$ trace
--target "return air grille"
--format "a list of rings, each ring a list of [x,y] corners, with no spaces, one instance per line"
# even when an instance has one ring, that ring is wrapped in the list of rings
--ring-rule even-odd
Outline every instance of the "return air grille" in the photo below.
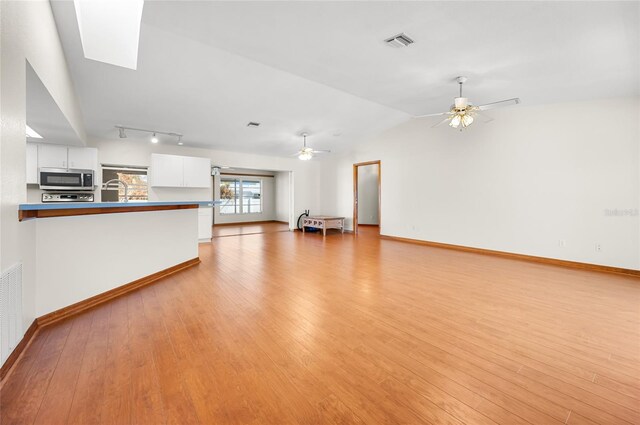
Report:
[[[21,323],[22,319],[22,264],[18,264],[3,272],[0,276],[0,363],[4,364],[7,358],[22,338],[23,335]]]
[[[396,35],[385,40],[386,43],[391,46],[396,47],[405,47],[409,45],[414,43],[414,40],[410,38],[410,37],[403,33],[399,33],[401,34]]]

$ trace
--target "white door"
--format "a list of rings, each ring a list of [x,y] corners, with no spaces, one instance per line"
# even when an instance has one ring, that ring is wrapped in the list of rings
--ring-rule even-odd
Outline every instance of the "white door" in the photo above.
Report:
[[[40,168],[44,167],[53,168],[67,168],[67,147],[58,145],[38,144],[38,167]]]
[[[75,169],[88,170],[97,170],[97,148],[68,147],[68,163],[69,168]]]
[[[189,157],[184,157],[184,187],[197,188],[207,188],[211,187],[211,161],[209,158]]]
[[[38,145],[31,143],[27,143],[26,148],[26,184],[38,184]]]
[[[160,187],[183,187],[184,181],[183,173],[184,165],[182,156],[158,154],[151,154],[151,186]]]

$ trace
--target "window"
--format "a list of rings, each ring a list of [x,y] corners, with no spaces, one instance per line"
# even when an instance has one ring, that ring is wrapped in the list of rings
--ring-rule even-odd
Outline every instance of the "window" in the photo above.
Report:
[[[103,184],[113,179],[118,179],[124,181],[128,186],[128,197],[130,201],[144,201],[148,200],[147,168],[116,166],[102,166],[102,182]],[[103,202],[120,202],[124,201],[124,188],[122,184],[111,183],[108,188],[101,191],[101,197]]]
[[[262,186],[260,180],[250,179],[245,180],[242,178],[221,178],[220,191],[220,200],[224,201],[220,208],[220,214],[253,214],[262,212],[262,207],[261,190]]]
[[[233,179],[221,179],[220,192],[220,200],[224,202],[220,207],[220,214],[239,214],[241,211],[241,206],[239,201],[240,189],[239,187],[240,181]]]
[[[243,201],[242,210],[243,213],[262,213],[261,192],[261,182],[258,180],[241,180],[242,186],[242,197]]]

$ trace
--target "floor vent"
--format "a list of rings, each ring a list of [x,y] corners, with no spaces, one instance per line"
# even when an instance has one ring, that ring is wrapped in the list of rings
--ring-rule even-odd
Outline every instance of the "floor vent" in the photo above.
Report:
[[[9,355],[20,341],[23,335],[21,321],[22,323],[22,264],[18,264],[3,272],[0,276],[0,364],[4,363]]]

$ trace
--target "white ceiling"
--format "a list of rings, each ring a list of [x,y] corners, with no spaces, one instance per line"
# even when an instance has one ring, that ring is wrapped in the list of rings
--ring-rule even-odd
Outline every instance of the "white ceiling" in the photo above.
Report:
[[[475,105],[518,96],[525,105],[640,94],[640,2],[272,2],[232,2],[146,1],[143,12],[137,72],[83,58],[73,3],[53,1],[53,10],[83,110],[89,136],[99,138],[116,138],[115,124],[183,133],[186,145],[278,155],[292,154],[301,146],[300,132],[310,132],[309,144],[316,149],[348,150],[354,144],[408,119],[410,115],[444,111],[458,92],[454,79],[458,74],[470,77],[464,91]],[[401,50],[386,46],[382,40],[400,32],[408,33],[417,43]],[[262,122],[260,128],[246,128],[248,121]]]

